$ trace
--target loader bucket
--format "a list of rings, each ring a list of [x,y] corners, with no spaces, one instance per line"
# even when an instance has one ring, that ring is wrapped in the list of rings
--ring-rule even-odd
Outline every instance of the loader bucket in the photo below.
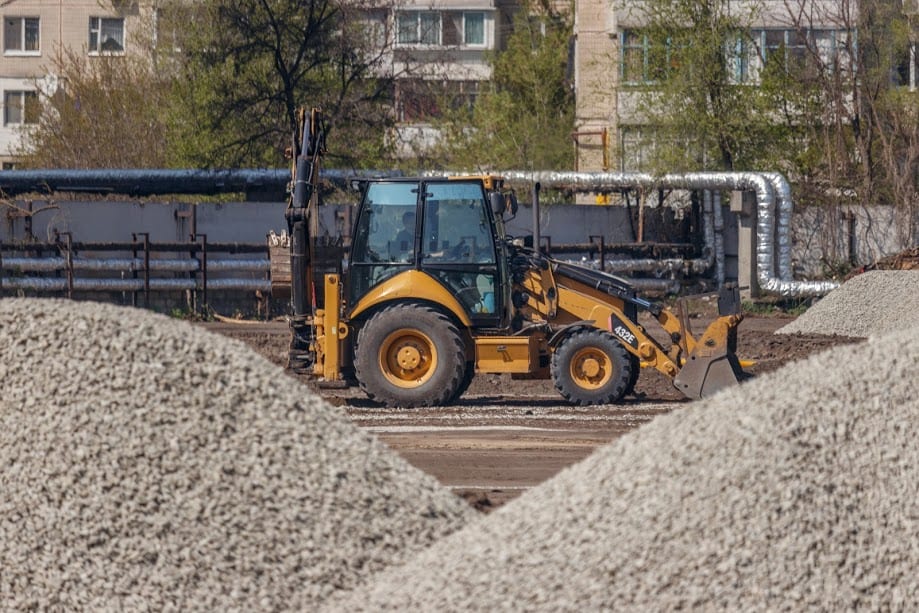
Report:
[[[720,390],[738,383],[745,376],[735,352],[736,348],[736,328],[742,318],[738,315],[729,315],[720,317],[708,327],[674,379],[674,386],[687,397],[691,399],[699,399],[708,397]]]

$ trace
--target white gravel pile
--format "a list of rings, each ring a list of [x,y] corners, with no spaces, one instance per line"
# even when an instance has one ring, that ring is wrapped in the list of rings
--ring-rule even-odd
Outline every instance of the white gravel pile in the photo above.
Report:
[[[101,304],[50,300],[4,299],[0,301],[0,597],[3,610],[184,610],[225,611],[310,610],[337,590],[355,587],[371,573],[397,562],[465,524],[474,514],[468,505],[351,424],[345,415],[314,395],[244,345],[163,316]]]
[[[919,411],[919,328],[821,354],[660,418],[614,442],[479,522],[438,542],[404,566],[387,569],[351,594],[340,594],[326,605],[333,611],[457,611],[490,609],[544,611],[795,610],[919,610]]]
[[[795,320],[776,332],[787,334],[799,333],[863,337],[876,336],[901,330],[919,325],[919,271],[883,271],[877,270],[857,275],[823,298]]]

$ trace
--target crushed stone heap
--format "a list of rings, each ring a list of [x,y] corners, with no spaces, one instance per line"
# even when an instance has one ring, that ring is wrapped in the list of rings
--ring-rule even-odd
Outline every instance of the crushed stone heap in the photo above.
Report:
[[[919,328],[817,355],[657,419],[607,446],[479,522],[441,540],[402,567],[390,567],[356,590],[326,603],[332,611],[458,611],[497,608],[516,611],[823,610],[919,610],[919,451],[915,434],[919,426]]]
[[[776,332],[786,334],[799,333],[863,337],[876,336],[901,330],[919,325],[919,270],[876,270],[857,275],[820,300],[799,317]]]
[[[1,299],[0,310],[0,601],[6,610],[200,610],[204,611],[311,610],[336,590],[354,587],[371,573],[397,562],[465,524],[475,513],[463,501],[354,426],[341,411],[330,406],[242,344],[161,315],[103,304],[55,300]]]

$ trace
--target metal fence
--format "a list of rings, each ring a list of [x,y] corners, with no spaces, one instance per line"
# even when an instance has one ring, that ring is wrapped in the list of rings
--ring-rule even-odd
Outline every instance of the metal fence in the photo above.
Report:
[[[75,242],[70,233],[59,233],[52,242],[0,242],[0,295],[14,293],[57,294],[72,298],[77,294],[100,292],[118,292],[129,294],[131,304],[149,306],[153,292],[182,292],[194,294],[194,304],[207,308],[209,301],[208,292],[227,290],[249,292],[263,296],[270,295],[272,288],[271,249],[267,243],[209,243],[206,234],[197,234],[186,242],[152,242],[148,233],[133,233],[130,242]]]

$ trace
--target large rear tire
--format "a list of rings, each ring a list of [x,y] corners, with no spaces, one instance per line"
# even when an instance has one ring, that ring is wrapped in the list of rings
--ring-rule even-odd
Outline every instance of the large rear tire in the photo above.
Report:
[[[597,329],[578,329],[563,340],[552,356],[551,371],[555,386],[564,398],[573,403],[580,405],[590,405],[614,403],[622,399],[626,392],[633,375],[633,363],[629,354],[617,339],[607,332]]]
[[[633,395],[641,370],[641,362],[639,358],[633,354],[629,353],[629,355],[631,366],[631,374],[625,390],[622,396]]]
[[[444,314],[430,307],[415,303],[402,303],[387,307],[374,315],[361,329],[355,353],[355,372],[361,387],[370,398],[393,407],[418,407],[443,405],[453,399],[463,380],[466,365],[463,338],[455,324]]]
[[[452,404],[457,402],[468,389],[470,386],[475,374],[475,362],[468,362],[465,367],[463,377],[461,382],[453,396],[449,402]]]

